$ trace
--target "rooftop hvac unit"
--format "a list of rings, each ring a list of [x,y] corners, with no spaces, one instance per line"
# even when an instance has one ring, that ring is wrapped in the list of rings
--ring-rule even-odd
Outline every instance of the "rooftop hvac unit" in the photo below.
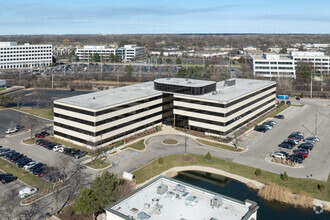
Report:
[[[213,90],[212,95],[217,95],[218,93],[218,91],[214,91]]]
[[[234,79],[228,79],[227,81],[226,79],[224,85],[229,87],[230,86],[234,86],[236,82],[236,80]]]
[[[222,199],[222,197],[218,195],[214,197],[210,200],[212,201],[210,202],[212,207],[218,208],[223,204]]]
[[[162,195],[163,194],[168,190],[168,186],[164,184],[162,184],[158,186],[157,189],[157,194],[158,194]]]
[[[185,192],[186,191],[186,187],[182,185],[178,184],[177,186],[176,184],[176,190],[180,192]]]

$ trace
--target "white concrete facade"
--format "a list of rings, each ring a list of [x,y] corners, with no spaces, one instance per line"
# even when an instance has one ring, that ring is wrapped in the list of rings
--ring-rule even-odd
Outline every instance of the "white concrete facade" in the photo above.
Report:
[[[125,45],[124,47],[116,48],[108,48],[108,47],[104,45],[102,46],[86,46],[85,45],[83,49],[78,49],[76,50],[76,54],[81,61],[91,61],[91,55],[98,54],[100,55],[102,60],[105,62],[105,61],[109,61],[110,57],[110,54],[118,55],[122,60],[126,61],[130,61],[134,59],[138,59],[144,57],[145,53],[145,48],[143,47],[138,47],[135,45]]]
[[[291,52],[290,55],[291,57],[294,61],[296,65],[300,63],[298,62],[309,63],[313,70],[317,74],[329,74],[330,70],[330,56],[325,56],[324,52],[305,52],[299,51],[301,52]]]
[[[252,69],[255,76],[259,76],[271,78],[276,77],[287,77],[296,78],[294,61],[290,58],[284,57],[278,54],[269,54],[265,53],[261,55],[251,55],[250,58],[250,65]]]
[[[41,67],[50,66],[52,63],[52,45],[29,45],[31,44],[18,45],[17,42],[0,42],[0,69],[17,69],[26,68]]]

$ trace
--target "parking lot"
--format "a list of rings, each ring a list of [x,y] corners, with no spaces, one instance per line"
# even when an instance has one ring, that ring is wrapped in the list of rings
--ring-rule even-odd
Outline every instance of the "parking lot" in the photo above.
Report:
[[[66,89],[68,90],[62,90],[54,89],[56,90],[46,89],[27,89],[25,90],[21,90],[10,94],[8,95],[14,98],[20,97],[19,104],[20,107],[36,107],[39,99],[39,107],[42,108],[52,108],[52,104],[54,100],[85,94],[93,92],[94,91],[87,91],[77,90],[73,91]],[[16,107],[18,103],[13,103],[10,105]]]
[[[301,101],[306,105],[303,107],[290,107],[282,113],[285,117],[285,119],[274,119],[277,123],[272,130],[269,130],[265,133],[253,131],[244,137],[242,139],[240,144],[249,148],[247,152],[243,154],[239,157],[234,159],[234,161],[274,172],[283,173],[285,170],[290,176],[297,177],[310,177],[312,173],[313,178],[324,180],[328,177],[330,162],[328,159],[330,156],[330,151],[329,147],[330,141],[328,137],[329,133],[330,121],[329,115],[330,109],[327,105],[330,102],[326,100],[307,100],[309,99]],[[270,155],[270,153],[281,149],[277,146],[281,143],[293,132],[304,132],[305,138],[313,136],[315,132],[315,126],[316,124],[316,136],[320,138],[320,142],[314,144],[314,148],[303,162],[303,168],[297,169],[271,163],[265,161],[264,158]],[[281,148],[291,154],[296,147],[291,150]]]
[[[6,135],[6,130],[11,127],[9,126],[14,126],[18,124],[20,125],[24,125],[24,122],[26,119],[27,114],[17,111],[9,109],[3,109],[5,110],[0,110],[0,138],[4,138],[7,134]],[[37,129],[35,130],[41,129],[48,126],[46,125],[52,122],[51,121],[37,117],[35,117],[37,121]],[[2,144],[0,140],[0,145]],[[24,128],[23,131],[25,130]]]

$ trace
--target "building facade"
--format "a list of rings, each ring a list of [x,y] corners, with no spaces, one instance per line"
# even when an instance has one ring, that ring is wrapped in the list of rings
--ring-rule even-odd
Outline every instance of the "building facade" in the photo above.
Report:
[[[124,47],[116,48],[108,48],[108,47],[104,45],[102,46],[86,46],[85,45],[83,49],[78,49],[76,50],[76,54],[81,61],[92,61],[92,60],[91,56],[97,53],[98,54],[100,55],[103,61],[109,61],[111,53],[112,54],[119,56],[122,60],[126,61],[130,61],[134,59],[138,59],[144,57],[145,55],[145,51],[144,47],[138,47],[135,45],[125,45]]]
[[[158,79],[153,82],[148,82],[114,89],[61,99],[54,101],[54,136],[91,148],[104,146],[123,139],[147,129],[163,124],[199,131],[208,135],[227,136],[235,130],[248,123],[260,115],[274,108],[276,97],[276,83],[269,81],[241,79],[236,79],[218,82],[199,80],[174,79],[169,78],[165,79]]]
[[[5,88],[6,88],[6,80],[0,80],[0,89]]]
[[[15,69],[26,68],[41,67],[50,66],[52,63],[52,45],[33,45],[27,44],[21,45],[17,45],[17,42],[0,42],[0,69]]]
[[[180,219],[199,220],[203,219],[214,220],[218,219],[233,220],[256,220],[257,216],[258,206],[256,202],[249,200],[241,201],[198,187],[173,179],[161,176],[136,190],[133,194],[114,203],[105,208],[107,220],[119,220],[142,219],[155,219],[159,220]]]
[[[295,66],[294,62],[295,61],[290,58],[276,54],[272,54],[264,53],[261,55],[251,55],[249,60],[250,64],[251,67],[255,76],[268,77],[268,78],[279,77],[287,77],[296,78]]]
[[[330,56],[325,56],[324,52],[305,52],[299,51],[301,52],[292,52],[290,53],[291,59],[293,59],[295,63],[296,67],[300,62],[304,63],[308,63],[312,68],[315,74],[329,74],[330,70]]]

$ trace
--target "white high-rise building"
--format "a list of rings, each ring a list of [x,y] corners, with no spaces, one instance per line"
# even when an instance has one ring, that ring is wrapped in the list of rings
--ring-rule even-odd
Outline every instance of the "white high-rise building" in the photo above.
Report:
[[[309,63],[312,68],[315,72],[317,74],[329,74],[330,70],[330,56],[325,56],[324,52],[309,52],[301,51],[299,52],[291,52],[290,57],[291,55],[291,59],[293,59],[296,65],[300,62],[302,62]]]
[[[81,61],[92,61],[91,56],[97,53],[101,56],[103,61],[109,61],[110,55],[111,53],[120,57],[121,57],[122,60],[126,61],[130,61],[133,59],[137,59],[143,57],[145,53],[145,51],[144,47],[138,47],[135,45],[125,45],[124,47],[116,48],[108,48],[108,47],[104,45],[102,46],[86,46],[85,45],[83,49],[77,49],[76,54]]]
[[[17,42],[0,42],[0,69],[7,69],[28,68],[39,67],[50,66],[52,63],[52,45],[31,45],[27,43],[23,45],[18,45]]]

